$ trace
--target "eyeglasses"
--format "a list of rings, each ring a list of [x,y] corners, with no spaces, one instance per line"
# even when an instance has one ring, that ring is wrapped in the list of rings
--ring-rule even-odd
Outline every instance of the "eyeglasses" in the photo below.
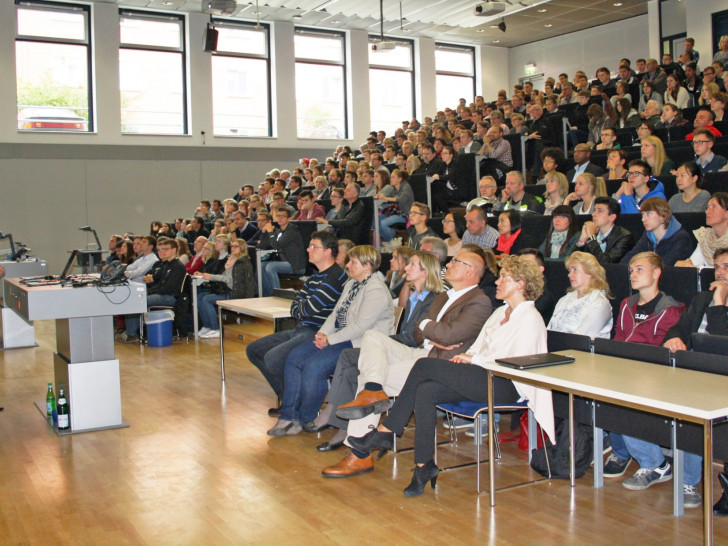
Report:
[[[414,210],[410,210],[410,215],[416,214],[417,215],[425,215],[424,213]]]
[[[307,248],[310,249],[322,249],[325,248],[321,246],[317,246],[313,244],[309,244]]]
[[[639,171],[628,171],[626,174],[627,178],[641,176],[646,176],[645,174]]]
[[[695,138],[692,142],[693,145],[700,144],[706,144],[710,142],[709,140],[695,140]]]
[[[498,279],[504,282],[510,282],[514,280],[511,276],[507,275],[499,275]]]
[[[443,224],[450,223],[454,223],[454,220],[450,219],[443,219],[442,222]]]
[[[472,265],[464,261],[460,260],[456,258],[452,258],[451,263],[455,264],[459,264],[471,267],[473,267]]]

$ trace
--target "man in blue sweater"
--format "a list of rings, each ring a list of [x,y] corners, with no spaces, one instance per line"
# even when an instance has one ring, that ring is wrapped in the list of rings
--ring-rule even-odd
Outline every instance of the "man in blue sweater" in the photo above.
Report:
[[[295,329],[275,333],[250,343],[246,350],[248,358],[262,373],[276,394],[280,398],[283,392],[284,371],[285,363],[289,353],[300,344],[312,340],[331,312],[339,298],[348,277],[342,268],[335,263],[338,252],[338,242],[335,236],[329,232],[321,231],[312,234],[308,249],[309,260],[319,271],[310,276],[291,305],[291,316],[298,322]],[[269,409],[269,415],[276,417],[280,414],[280,407]]]

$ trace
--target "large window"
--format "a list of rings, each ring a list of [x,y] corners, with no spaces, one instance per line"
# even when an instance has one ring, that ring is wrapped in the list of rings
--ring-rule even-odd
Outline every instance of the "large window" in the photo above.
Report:
[[[17,19],[15,48],[16,58],[17,124],[19,130],[40,131],[88,132],[93,130],[90,67],[89,6],[16,0],[16,13]]]
[[[473,47],[444,44],[436,44],[435,56],[436,68],[436,102],[438,110],[442,110],[446,107],[456,108],[459,98],[465,98],[467,103],[473,102],[475,94],[475,72],[474,51]]]
[[[295,80],[297,119],[297,138],[342,139],[347,138],[346,95],[345,37],[343,33],[317,31],[296,28],[294,37],[295,53]]]
[[[371,130],[384,130],[388,135],[392,135],[397,127],[401,127],[401,122],[413,118],[415,110],[414,95],[413,43],[409,41],[396,41],[395,49],[373,51],[370,46],[369,51],[370,107]],[[380,40],[376,37],[369,37],[370,44]]]
[[[212,58],[213,124],[215,136],[238,136],[261,137],[271,136],[269,37],[269,27],[262,25],[258,29],[255,25],[227,20],[214,20],[214,26],[219,31],[217,49]]]
[[[133,134],[188,134],[187,125],[184,16],[120,10],[120,42],[119,61],[122,133]]]

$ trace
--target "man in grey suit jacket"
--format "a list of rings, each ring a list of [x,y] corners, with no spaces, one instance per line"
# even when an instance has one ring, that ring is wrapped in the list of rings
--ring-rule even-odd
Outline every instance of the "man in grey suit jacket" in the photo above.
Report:
[[[438,295],[432,304],[425,319],[415,325],[412,335],[417,347],[411,347],[384,335],[371,331],[365,333],[359,359],[358,394],[352,402],[338,406],[336,413],[339,418],[348,420],[347,435],[356,437],[368,432],[370,425],[376,426],[381,412],[386,411],[389,405],[389,397],[398,395],[411,369],[419,358],[427,357],[448,359],[474,342],[492,311],[492,305],[489,299],[478,286],[485,268],[484,260],[474,252],[462,251],[447,265],[445,280],[453,288]],[[324,469],[322,473],[325,477],[347,477],[370,471],[374,468],[370,453],[347,453],[342,462]]]
[[[473,132],[469,130],[462,130],[460,134],[460,138],[461,146],[458,152],[461,155],[469,153],[477,153],[480,149],[483,143],[473,140]]]

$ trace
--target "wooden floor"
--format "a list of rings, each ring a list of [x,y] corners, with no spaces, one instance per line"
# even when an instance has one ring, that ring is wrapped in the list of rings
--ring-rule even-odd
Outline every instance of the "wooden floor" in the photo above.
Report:
[[[227,358],[227,383],[221,386],[218,341],[212,339],[160,348],[116,345],[121,364],[123,416],[131,427],[58,438],[32,403],[45,397],[46,383],[52,380],[53,322],[38,322],[35,327],[40,348],[0,352],[0,435],[0,544],[438,544],[498,544],[611,543],[697,544],[702,541],[702,511],[692,509],[682,518],[671,517],[671,483],[660,484],[644,492],[629,492],[612,480],[601,490],[593,489],[591,471],[571,489],[567,481],[544,482],[499,493],[497,507],[490,508],[487,495],[475,493],[475,468],[444,472],[436,488],[415,499],[403,497],[413,463],[412,453],[388,454],[371,474],[343,480],[322,479],[320,469],[339,460],[343,451],[321,454],[314,447],[331,433],[271,439],[264,433],[274,422],[265,414],[274,397],[259,373],[245,358],[242,346]],[[526,454],[508,444],[497,468],[498,484],[503,485],[537,477],[528,468]],[[440,466],[466,459],[474,449],[465,437],[459,446],[440,447]],[[715,543],[728,543],[728,521],[718,518],[715,525]]]

